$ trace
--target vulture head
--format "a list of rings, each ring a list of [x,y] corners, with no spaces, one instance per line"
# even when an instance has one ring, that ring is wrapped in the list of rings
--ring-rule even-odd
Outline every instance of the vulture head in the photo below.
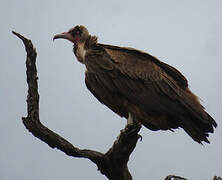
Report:
[[[74,27],[69,30],[69,31],[58,34],[54,36],[53,40],[58,39],[66,39],[70,41],[75,44],[82,43],[84,43],[87,39],[90,36],[88,31],[87,28],[82,25],[78,25]]]

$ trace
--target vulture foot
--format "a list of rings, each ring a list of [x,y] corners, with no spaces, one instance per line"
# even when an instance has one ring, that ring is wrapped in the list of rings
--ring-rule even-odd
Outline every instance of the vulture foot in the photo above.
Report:
[[[142,127],[140,123],[136,123],[132,124],[127,124],[125,128],[122,130],[121,129],[121,134],[122,134],[129,137],[129,136],[133,136],[139,132],[141,128]],[[142,140],[142,136],[138,134],[138,135],[140,139],[140,142]]]

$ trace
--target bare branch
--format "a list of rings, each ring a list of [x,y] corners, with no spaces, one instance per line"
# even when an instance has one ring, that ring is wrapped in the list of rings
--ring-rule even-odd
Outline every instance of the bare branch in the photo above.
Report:
[[[222,180],[222,178],[218,176],[214,176],[213,180]]]
[[[74,157],[82,158],[86,158],[90,160],[96,164],[101,173],[105,175],[108,179],[113,180],[132,180],[132,177],[128,169],[127,165],[130,155],[133,151],[136,146],[138,139],[142,137],[137,133],[141,130],[141,125],[135,121],[133,125],[127,125],[124,130],[121,130],[120,134],[117,139],[112,146],[105,154],[97,151],[86,149],[80,149],[74,146],[64,138],[52,131],[46,127],[40,122],[39,113],[39,97],[38,90],[36,61],[37,53],[31,41],[25,37],[16,32],[12,31],[12,33],[22,40],[24,44],[27,53],[26,62],[26,69],[28,87],[27,104],[27,110],[28,114],[27,117],[23,117],[22,119],[25,126],[33,135],[41,140],[47,144],[52,148],[56,148],[68,155]],[[165,178],[165,180],[187,180],[187,179],[174,175],[170,175]],[[222,180],[220,177],[215,176],[213,180]]]
[[[167,176],[164,180],[188,180],[188,179],[178,176],[172,175]]]
[[[46,127],[40,122],[39,115],[39,102],[38,85],[37,81],[38,79],[37,75],[36,60],[37,54],[35,49],[31,41],[25,37],[13,31],[12,33],[22,40],[25,46],[26,52],[27,52],[26,65],[27,71],[26,69],[28,87],[27,106],[28,116],[22,118],[23,122],[25,126],[33,135],[49,145],[50,147],[59,149],[68,155],[75,157],[88,158],[97,165],[102,174],[106,175],[107,179],[124,180],[131,180],[132,178],[128,170],[127,164],[129,157],[131,153],[134,149],[138,140],[140,137],[138,133],[140,129],[140,125],[128,126],[121,132],[118,138],[108,152],[104,154],[96,151],[85,149],[80,149],[74,146],[64,138],[52,131]]]
[[[35,49],[31,41],[18,33],[17,33],[13,31],[13,35],[14,34],[22,40],[25,46],[27,54],[26,63],[27,72],[26,70],[28,87],[27,106],[28,115],[25,119],[24,116],[22,119],[25,126],[34,136],[40,139],[46,143],[51,147],[53,148],[57,148],[62,151],[66,153],[68,155],[76,157],[83,157],[88,158],[92,160],[97,158],[99,159],[104,156],[103,155],[103,154],[95,151],[87,150],[81,150],[77,148],[76,148],[70,143],[66,140],[43,125],[41,123],[39,117],[39,102],[38,85],[37,81],[38,79],[37,75],[36,60],[37,54]]]

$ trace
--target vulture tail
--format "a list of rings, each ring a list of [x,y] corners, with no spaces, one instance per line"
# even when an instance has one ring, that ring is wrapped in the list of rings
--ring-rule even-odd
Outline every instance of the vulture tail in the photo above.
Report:
[[[207,119],[204,120],[194,119],[190,117],[182,117],[181,120],[180,124],[183,129],[184,129],[187,134],[189,134],[192,139],[201,144],[202,144],[203,141],[207,143],[210,143],[208,139],[209,135],[208,133],[213,133],[215,127],[216,129],[217,125],[213,118],[208,114],[207,115]]]

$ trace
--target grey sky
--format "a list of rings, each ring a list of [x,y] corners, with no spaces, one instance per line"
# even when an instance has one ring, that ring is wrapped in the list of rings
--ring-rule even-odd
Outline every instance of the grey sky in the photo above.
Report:
[[[202,103],[218,123],[215,134],[210,136],[211,144],[199,145],[180,129],[174,133],[161,131],[153,132],[143,128],[140,133],[143,137],[143,141],[139,142],[130,159],[129,168],[135,180],[149,179],[158,180],[162,179],[169,174],[175,174],[195,180],[210,179],[215,175],[222,175],[221,157],[222,145],[221,137],[222,99],[221,90],[222,40],[221,36],[222,28],[222,0],[174,0],[162,1],[158,0],[142,1],[105,1],[101,0],[87,1],[41,1],[27,0],[15,1],[9,0],[1,3],[0,9],[1,35],[0,52],[1,50],[0,69],[1,98],[0,105],[1,114],[0,129],[1,144],[0,153],[0,180],[29,179],[35,180],[42,179],[95,179],[99,180],[106,179],[97,170],[95,165],[87,160],[72,158],[57,150],[53,150],[39,140],[33,137],[24,127],[21,121],[21,117],[26,115],[26,100],[27,89],[25,71],[25,54],[22,42],[11,34],[12,29],[32,39],[38,53],[38,62],[40,105],[40,115],[42,123],[63,136],[75,145],[82,148],[89,148],[103,152],[107,151],[126,122],[97,101],[86,88],[84,82],[84,66],[77,62],[72,52],[72,44],[66,41],[60,41],[52,42],[53,35],[67,30],[77,24],[82,24],[89,28],[90,33],[98,36],[100,42],[110,44],[133,47],[150,53],[165,62],[176,67],[188,78],[190,87],[202,100]]]

